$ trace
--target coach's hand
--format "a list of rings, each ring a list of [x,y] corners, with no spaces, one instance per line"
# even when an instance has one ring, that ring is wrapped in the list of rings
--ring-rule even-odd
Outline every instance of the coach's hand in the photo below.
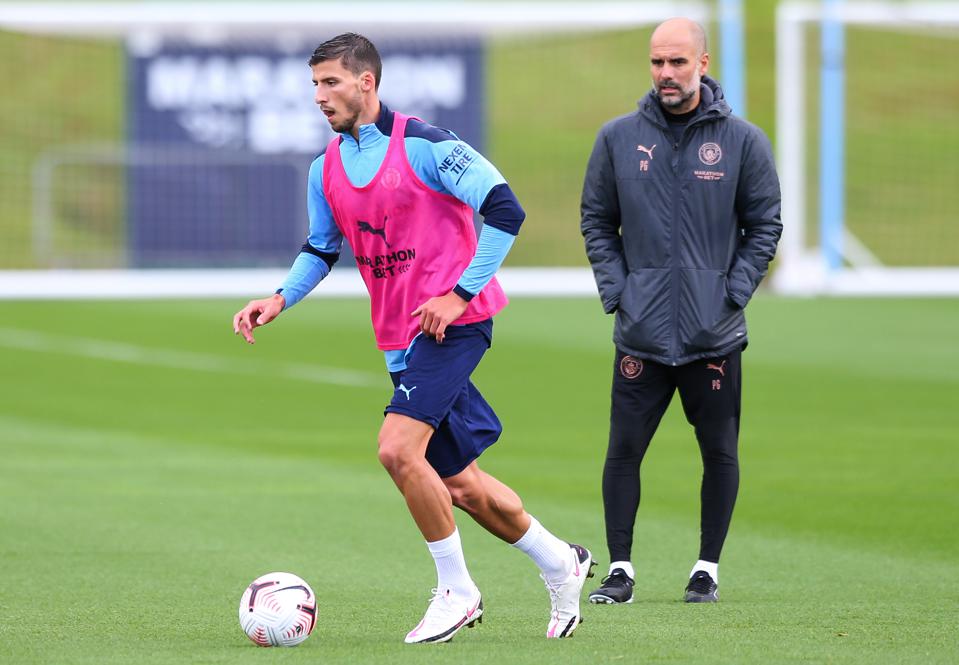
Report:
[[[278,293],[268,298],[250,301],[244,308],[235,314],[233,321],[234,333],[241,334],[248,343],[254,344],[255,340],[252,332],[254,328],[267,324],[278,316],[282,311],[285,305],[285,298]]]
[[[419,326],[421,331],[426,334],[435,337],[438,343],[442,343],[445,338],[445,331],[448,325],[456,321],[465,311],[469,304],[453,291],[443,296],[431,298],[417,308],[410,316],[420,316]]]

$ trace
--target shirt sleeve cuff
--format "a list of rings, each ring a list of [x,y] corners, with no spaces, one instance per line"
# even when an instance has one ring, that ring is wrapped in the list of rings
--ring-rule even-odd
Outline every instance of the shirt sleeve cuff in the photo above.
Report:
[[[462,299],[467,302],[471,301],[476,295],[467,291],[458,284],[453,288],[453,292],[457,294]]]

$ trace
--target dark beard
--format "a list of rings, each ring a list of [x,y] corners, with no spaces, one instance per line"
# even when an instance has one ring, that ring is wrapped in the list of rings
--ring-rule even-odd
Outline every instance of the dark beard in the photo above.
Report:
[[[353,117],[352,119],[345,121],[338,126],[334,126],[333,129],[335,132],[345,134],[350,132],[351,134],[356,122],[356,117]]]
[[[359,113],[355,112],[350,118],[344,120],[337,126],[331,126],[335,132],[346,134],[347,133],[352,133],[358,119]]]
[[[344,120],[340,126],[332,126],[333,130],[339,133],[352,133],[360,114],[361,106],[359,102],[354,103],[356,104],[347,103],[345,110],[351,114],[351,117]]]

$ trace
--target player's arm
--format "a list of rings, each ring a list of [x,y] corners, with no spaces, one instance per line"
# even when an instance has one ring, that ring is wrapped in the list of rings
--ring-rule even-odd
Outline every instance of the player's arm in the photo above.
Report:
[[[624,254],[620,229],[621,223],[619,203],[615,173],[608,145],[608,125],[602,128],[598,134],[586,170],[581,201],[581,231],[585,241],[586,254],[591,265],[605,312],[612,313],[618,308],[622,292],[625,287],[628,272]]]
[[[343,237],[333,221],[332,212],[323,194],[322,179],[323,156],[315,160],[310,170],[307,202],[310,221],[309,235],[280,288],[270,297],[251,301],[234,316],[234,333],[242,335],[250,345],[255,342],[252,332],[254,328],[269,323],[285,309],[293,306],[303,298],[327,276],[338,258]]]
[[[474,256],[450,293],[429,300],[414,311],[412,315],[420,317],[420,329],[442,341],[446,327],[462,315],[472,298],[483,290],[498,270],[513,244],[525,217],[525,213],[512,190],[498,170],[475,149],[451,135],[448,140],[430,142],[417,140],[408,152],[415,170],[427,184],[438,191],[452,195],[469,205],[483,217],[483,224]]]
[[[768,266],[775,253],[782,230],[780,186],[769,141],[760,130],[751,127],[752,131],[745,143],[736,197],[736,210],[741,236],[732,264],[727,272],[727,297],[736,307],[744,308],[767,272]]]

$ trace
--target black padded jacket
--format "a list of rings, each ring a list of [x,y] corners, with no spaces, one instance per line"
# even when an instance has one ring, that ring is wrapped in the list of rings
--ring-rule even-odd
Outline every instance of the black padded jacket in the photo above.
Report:
[[[600,129],[586,171],[581,204],[581,230],[605,312],[616,314],[613,341],[625,353],[671,365],[682,365],[701,358],[725,354],[747,343],[744,308],[766,273],[781,235],[779,182],[769,141],[760,129],[733,115],[717,82],[703,76],[698,111],[685,128],[679,142],[673,141],[661,105],[652,91],[641,100],[637,111],[610,121]]]

